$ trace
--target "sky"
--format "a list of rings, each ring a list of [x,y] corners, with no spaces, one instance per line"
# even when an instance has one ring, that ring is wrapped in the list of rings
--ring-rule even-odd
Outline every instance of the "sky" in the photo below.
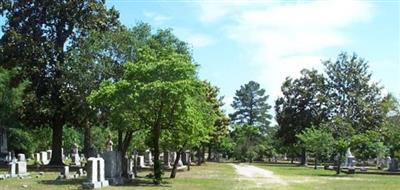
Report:
[[[178,37],[190,44],[196,63],[200,64],[199,77],[207,80],[220,88],[221,95],[225,96],[225,109],[228,113],[232,111],[231,105],[235,91],[242,85],[252,80],[259,82],[269,96],[269,102],[272,106],[280,93],[280,86],[287,76],[295,78],[300,75],[300,70],[313,68],[323,71],[321,60],[335,59],[340,52],[355,53],[369,62],[370,70],[373,74],[372,79],[384,86],[384,93],[390,92],[400,98],[400,1],[292,1],[242,0],[170,1],[150,0],[146,1],[120,0],[109,0],[107,6],[113,6],[120,11],[120,19],[124,25],[133,26],[140,21],[150,23],[155,29],[171,28]]]
[[[384,93],[392,92],[395,96],[400,97],[400,1],[357,1],[353,0],[333,1],[318,1],[240,0],[192,0],[107,0],[107,6],[116,8],[120,13],[120,21],[129,28],[140,22],[150,23],[155,30],[169,28],[181,39],[189,43],[196,63],[200,64],[199,77],[207,80],[220,88],[220,92],[224,99],[226,112],[232,112],[231,105],[235,91],[242,85],[251,80],[257,81],[269,96],[269,104],[273,105],[276,99],[280,94],[280,86],[287,76],[295,78],[300,75],[300,70],[313,68],[323,71],[321,60],[335,59],[340,52],[356,53],[361,57],[369,61],[370,70],[373,74],[372,79],[384,86]]]

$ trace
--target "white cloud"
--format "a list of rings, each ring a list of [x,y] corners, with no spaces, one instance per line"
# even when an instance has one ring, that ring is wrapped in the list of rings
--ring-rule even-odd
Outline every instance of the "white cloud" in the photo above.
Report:
[[[186,41],[190,44],[194,46],[192,47],[199,48],[206,47],[214,44],[215,42],[215,40],[211,37],[207,35],[201,34],[192,34],[183,39],[187,39],[184,41]]]
[[[322,52],[328,48],[338,48],[338,54],[342,46],[350,41],[343,29],[355,23],[364,22],[368,21],[372,15],[373,8],[370,2],[364,1],[346,0],[348,1],[318,1],[282,3],[270,2],[264,3],[257,1],[255,3],[239,1],[247,5],[242,8],[234,3],[208,4],[200,6],[202,11],[199,16],[200,21],[215,22],[219,22],[230,39],[236,42],[252,49],[246,52],[250,62],[254,65],[259,68],[259,74],[256,79],[261,83],[271,97],[270,99],[271,103],[280,93],[280,87],[282,83],[287,76],[295,77],[299,75],[300,70],[304,68],[317,68],[321,67],[320,60],[326,58]]]
[[[156,24],[162,24],[172,19],[172,17],[168,16],[153,12],[148,11],[144,11],[144,15],[149,18],[153,20]]]

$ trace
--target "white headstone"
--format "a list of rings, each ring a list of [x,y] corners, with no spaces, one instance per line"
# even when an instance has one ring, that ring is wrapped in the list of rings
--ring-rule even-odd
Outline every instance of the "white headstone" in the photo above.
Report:
[[[48,156],[47,152],[43,151],[41,151],[40,154],[40,160],[41,164],[46,165],[49,163],[48,157],[46,156]]]
[[[26,161],[25,156],[26,155],[21,153],[19,154],[18,155],[18,161]]]
[[[139,167],[141,168],[145,168],[146,167],[145,164],[144,160],[144,156],[138,156],[139,163]]]
[[[23,176],[28,174],[27,171],[27,165],[26,161],[18,161],[16,164],[16,174],[20,176]]]
[[[87,174],[88,181],[83,183],[83,188],[85,189],[89,189],[105,187],[109,185],[107,180],[105,180],[104,173],[105,168],[104,167],[104,159],[100,158],[91,157],[87,160],[87,164],[88,172],[87,170],[88,176]]]

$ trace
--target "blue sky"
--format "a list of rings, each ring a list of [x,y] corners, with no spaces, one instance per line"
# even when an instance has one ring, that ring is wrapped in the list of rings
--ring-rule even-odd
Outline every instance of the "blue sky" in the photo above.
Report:
[[[280,94],[280,87],[286,76],[297,77],[302,68],[314,68],[322,70],[320,60],[334,59],[341,51],[354,52],[369,61],[370,69],[373,73],[373,80],[378,81],[385,87],[384,93],[391,92],[400,98],[400,3],[396,1],[264,1],[257,0],[249,1],[240,0],[221,1],[128,1],[107,1],[107,6],[115,6],[120,12],[121,20],[125,25],[132,26],[139,21],[149,22],[155,28],[172,28],[177,36],[191,44],[196,62],[201,65],[199,73],[200,77],[209,81],[221,88],[221,94],[225,96],[226,110],[231,111],[230,104],[236,90],[243,84],[250,80],[254,80],[260,83],[270,96],[269,101],[271,105]]]
[[[199,75],[201,79],[207,79],[220,88],[221,94],[225,96],[226,107],[227,113],[231,111],[230,105],[235,92],[241,85],[251,80],[258,81],[270,96],[269,102],[272,106],[274,101],[280,94],[280,87],[286,76],[299,77],[299,71],[304,68],[315,68],[321,70],[320,60],[333,59],[342,51],[354,52],[369,61],[370,69],[373,73],[373,80],[378,81],[385,87],[384,93],[391,92],[400,98],[400,1],[323,1],[233,0],[180,1],[152,0],[107,0],[107,6],[113,6],[120,11],[120,18],[122,23],[130,27],[141,21],[151,24],[155,29],[162,28],[172,28],[175,34],[181,39],[191,44],[195,60],[200,66]]]

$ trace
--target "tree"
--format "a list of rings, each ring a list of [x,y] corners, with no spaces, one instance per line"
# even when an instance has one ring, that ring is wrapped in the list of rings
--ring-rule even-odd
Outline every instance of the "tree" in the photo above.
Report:
[[[185,52],[178,40],[167,30],[165,31],[160,31],[150,40],[148,45],[138,51],[137,58],[135,63],[128,63],[124,65],[124,75],[120,81],[107,81],[103,83],[98,91],[94,91],[90,98],[90,102],[104,103],[108,104],[112,108],[111,112],[115,113],[115,118],[119,118],[127,124],[122,127],[136,127],[148,129],[150,133],[151,145],[154,156],[154,184],[160,184],[161,180],[161,163],[159,159],[160,151],[160,138],[164,130],[169,128],[175,124],[179,116],[185,109],[187,99],[195,95],[198,84],[196,77],[196,67],[192,62],[190,54]]]
[[[71,124],[84,130],[84,152],[87,157],[88,152],[92,145],[90,132],[92,125],[107,125],[112,123],[107,119],[110,112],[106,107],[95,107],[89,104],[86,99],[92,91],[98,89],[101,82],[108,80],[119,81],[123,74],[123,64],[127,62],[135,62],[136,51],[146,43],[151,36],[151,27],[147,24],[143,23],[139,23],[130,30],[123,26],[117,27],[108,31],[90,31],[88,35],[78,40],[76,44],[70,51],[66,65],[65,74],[65,80],[69,82],[65,89],[67,97],[74,114],[68,119]],[[132,137],[132,133],[128,132],[119,136],[125,136],[118,140],[118,150],[124,153],[122,142]],[[81,81],[90,81],[85,83]],[[119,130],[120,135],[123,132]]]
[[[381,93],[381,89],[375,81],[374,83],[371,79],[372,74],[368,71],[369,67],[366,61],[355,54],[349,55],[346,53],[340,53],[335,61],[328,60],[323,62],[327,76],[329,90],[328,94],[329,100],[330,117],[339,117],[349,122],[356,133],[362,133],[368,130],[375,130],[379,128],[383,122],[384,114],[380,104],[382,100]]]
[[[206,88],[206,101],[210,104],[211,104],[212,109],[211,113],[212,111],[216,116],[215,123],[214,121],[213,128],[214,128],[211,132],[210,137],[211,137],[208,143],[208,160],[211,160],[212,151],[213,149],[218,150],[220,147],[223,138],[227,136],[228,135],[228,131],[229,119],[225,114],[222,109],[223,104],[224,105],[223,101],[223,97],[218,97],[219,95],[219,88],[215,86],[212,86],[210,82],[205,81],[204,83]]]
[[[323,130],[315,128],[306,128],[302,133],[297,135],[297,136],[303,144],[307,151],[311,152],[314,156],[315,163],[314,165],[314,169],[317,169],[317,165],[318,159],[322,158],[324,156],[328,156],[332,151],[332,145],[334,144],[334,140],[331,134]]]
[[[385,156],[387,150],[383,142],[383,136],[377,132],[373,131],[367,131],[364,133],[353,135],[350,141],[350,146],[354,153],[359,158],[363,160],[364,161],[368,160],[367,159],[380,157],[381,158]]]
[[[51,0],[38,1],[32,0],[23,1],[21,0],[6,0],[0,8],[0,13],[6,17],[6,23],[3,27],[3,35],[0,41],[2,52],[0,59],[0,63],[7,68],[20,67],[21,71],[14,81],[18,83],[24,80],[28,80],[32,83],[27,90],[27,95],[24,100],[22,120],[27,126],[42,126],[46,125],[51,126],[53,130],[52,137],[52,156],[49,165],[63,165],[61,151],[63,126],[68,122],[69,114],[74,112],[70,109],[69,101],[63,98],[67,97],[64,90],[69,82],[64,80],[66,58],[70,47],[74,46],[77,40],[82,37],[86,36],[89,31],[93,30],[106,31],[115,26],[117,22],[118,14],[114,9],[106,9],[104,0],[49,1]]]
[[[268,112],[271,106],[267,104],[268,95],[264,95],[266,90],[260,89],[260,85],[255,81],[251,81],[244,85],[240,87],[240,89],[236,91],[234,99],[231,105],[236,111],[229,115],[232,123],[237,124],[246,124],[255,126],[260,128],[261,131],[265,131],[267,127],[269,127],[271,116]]]
[[[183,151],[188,148],[192,148],[197,147],[206,142],[210,140],[210,134],[215,130],[214,123],[217,117],[216,113],[213,112],[213,105],[207,101],[206,92],[206,87],[202,91],[199,87],[198,95],[191,98],[188,98],[185,106],[182,111],[177,118],[173,125],[165,132],[162,134],[168,134],[169,138],[169,142],[177,151],[177,156],[174,162],[170,177],[175,179],[177,168],[178,162]]]
[[[327,87],[325,78],[315,70],[307,70],[305,69],[301,71],[301,77],[297,79],[286,78],[286,79],[281,88],[283,96],[278,98],[275,103],[276,120],[278,124],[278,129],[276,134],[277,138],[281,140],[284,146],[293,147],[298,143],[297,135],[301,134],[303,130],[311,126],[317,126],[327,119],[329,111],[327,108],[328,103],[326,94],[327,92]],[[305,152],[303,149],[302,158],[302,164],[306,164],[306,157]]]
[[[391,94],[388,94],[385,98],[384,96],[381,106],[384,111],[385,115],[385,118],[380,129],[384,138],[384,141],[386,146],[389,150],[389,154],[391,157],[395,157],[395,152],[399,153],[400,149],[400,104],[396,98]],[[399,155],[398,153],[397,156]]]

